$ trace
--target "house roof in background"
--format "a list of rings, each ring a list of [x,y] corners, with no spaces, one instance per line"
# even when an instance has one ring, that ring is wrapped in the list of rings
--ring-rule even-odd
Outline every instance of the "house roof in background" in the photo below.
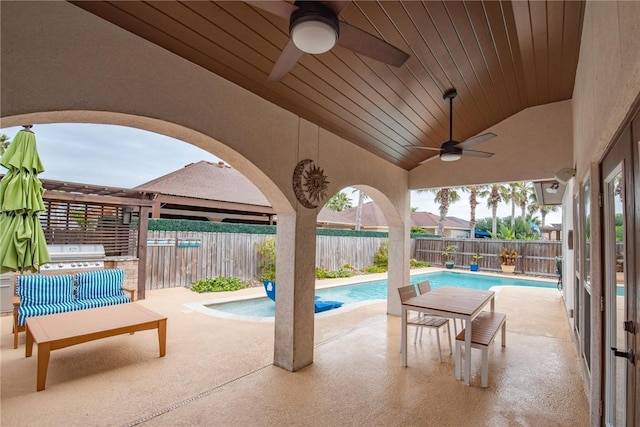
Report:
[[[362,209],[361,225],[364,227],[387,227],[388,224],[381,210],[375,203],[371,201],[363,204]],[[416,226],[428,228],[434,228],[438,227],[439,221],[439,216],[429,212],[421,211],[423,212],[411,212],[410,217],[412,226]],[[452,217],[448,217],[445,221],[445,228],[469,229],[469,222],[460,218]],[[339,215],[350,223],[354,225],[357,212],[357,206],[340,212],[334,213]],[[325,207],[321,212],[327,210]]]
[[[258,188],[240,172],[223,162],[214,163],[206,161],[200,161],[187,165],[183,168],[170,173],[138,186],[133,189],[168,195],[186,197],[197,199],[219,201],[250,205],[270,207],[270,203]]]

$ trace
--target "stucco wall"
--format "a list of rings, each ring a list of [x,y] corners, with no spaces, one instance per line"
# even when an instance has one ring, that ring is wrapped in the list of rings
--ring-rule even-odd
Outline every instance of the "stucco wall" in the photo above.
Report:
[[[600,160],[640,94],[640,1],[624,1],[622,2],[587,2],[584,19],[580,53],[573,98],[574,152],[578,180],[582,181],[588,172],[590,162],[596,162]]]
[[[637,110],[640,96],[640,8],[640,2],[635,1],[613,2],[596,2],[588,1],[586,6],[582,34],[580,55],[573,94],[574,158],[576,169],[576,180],[572,187],[574,194],[579,191],[586,179],[591,178],[591,227],[592,233],[591,260],[602,260],[601,248],[601,216],[597,204],[600,189],[598,164],[604,156],[608,148],[631,114]],[[591,266],[592,289],[591,366],[590,376],[586,375],[591,406],[591,425],[600,425],[602,412],[598,403],[604,400],[604,392],[602,388],[603,368],[603,337],[601,333],[603,317],[597,305],[602,293],[601,277],[603,264],[594,262]],[[566,194],[565,205],[571,201],[571,195]]]
[[[409,187],[413,189],[424,188],[438,188],[444,186],[462,186],[476,184],[552,179],[555,172],[561,168],[572,167],[572,145],[571,100],[528,108],[483,131],[496,133],[496,137],[474,148],[478,150],[495,153],[491,158],[463,158],[456,162],[430,161],[413,169],[410,173]]]

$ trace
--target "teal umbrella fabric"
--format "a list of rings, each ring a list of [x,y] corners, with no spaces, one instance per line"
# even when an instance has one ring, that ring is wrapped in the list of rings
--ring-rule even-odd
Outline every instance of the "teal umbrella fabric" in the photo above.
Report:
[[[39,214],[45,210],[43,199],[44,190],[38,174],[45,171],[37,151],[35,134],[30,130],[30,126],[25,126],[25,129],[19,131],[0,159],[0,165],[4,166],[8,171],[0,182],[0,273],[16,271],[21,272],[29,271],[36,272],[41,264],[48,263],[50,259],[43,230],[39,220]]]

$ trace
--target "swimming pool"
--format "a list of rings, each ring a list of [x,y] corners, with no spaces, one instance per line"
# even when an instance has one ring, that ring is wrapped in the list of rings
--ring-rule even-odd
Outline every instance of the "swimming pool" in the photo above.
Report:
[[[442,286],[462,287],[483,290],[487,290],[494,286],[519,286],[556,288],[556,282],[535,280],[529,280],[512,277],[503,277],[457,272],[439,271],[411,276],[410,283],[415,284],[427,279],[431,282],[432,290]],[[315,294],[324,300],[344,301],[344,306],[367,301],[386,300],[387,296],[387,279],[379,280],[327,288],[317,289]],[[257,317],[273,317],[275,312],[275,303],[266,297],[238,301],[205,305],[209,309],[237,315]]]

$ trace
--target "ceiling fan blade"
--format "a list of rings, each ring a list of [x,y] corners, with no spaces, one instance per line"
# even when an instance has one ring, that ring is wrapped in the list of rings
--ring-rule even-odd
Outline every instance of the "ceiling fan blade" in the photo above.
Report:
[[[337,16],[339,16],[342,12],[351,2],[351,0],[347,0],[339,1],[335,0],[337,1],[323,1],[322,4],[323,4],[328,8]]]
[[[430,147],[422,146],[416,146],[408,145],[404,147],[408,148],[419,149],[437,151],[441,151],[441,148]]]
[[[420,162],[419,163],[420,165],[435,160],[439,159],[439,154],[428,158],[427,159]]]
[[[245,3],[260,9],[268,12],[272,14],[289,20],[291,14],[297,10],[299,7],[285,1],[257,1],[245,0]]]
[[[404,64],[409,57],[408,54],[371,34],[344,22],[340,21],[338,44],[346,48],[378,61],[398,67]]]
[[[462,149],[462,155],[468,157],[479,157],[486,158],[491,157],[495,154],[493,153],[485,152],[473,150],[464,149],[463,151]]]
[[[275,64],[268,79],[271,81],[280,81],[295,65],[304,53],[296,47],[292,40],[290,39]]]
[[[458,145],[459,148],[468,148],[484,142],[497,136],[496,134],[490,132],[488,133],[487,133],[470,138],[463,142],[459,144]]]

